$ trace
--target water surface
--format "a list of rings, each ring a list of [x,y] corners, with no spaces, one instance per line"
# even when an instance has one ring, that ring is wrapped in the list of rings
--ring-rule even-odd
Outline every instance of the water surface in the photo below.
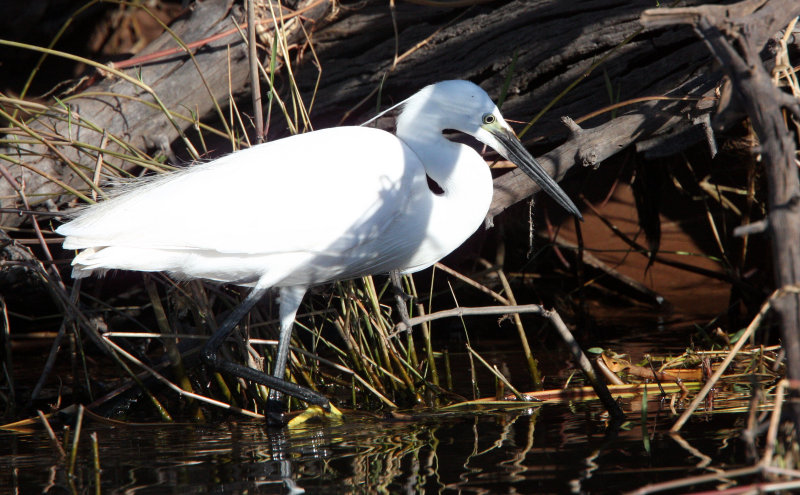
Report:
[[[608,428],[605,415],[597,404],[583,402],[488,411],[450,412],[416,412],[399,420],[370,415],[350,413],[345,424],[311,425],[299,429],[268,430],[258,421],[232,420],[217,424],[110,426],[87,420],[84,424],[72,482],[77,493],[94,493],[95,468],[88,434],[96,432],[99,448],[100,478],[103,493],[161,494],[166,493],[474,493],[611,493],[634,489],[650,483],[709,471],[708,455],[718,467],[744,464],[743,452],[735,438],[737,415],[720,415],[695,419],[683,436],[691,447],[685,447],[664,432],[672,425],[668,410],[648,412],[644,434],[636,402],[628,402],[628,421],[619,428]],[[28,432],[0,432],[0,493],[70,493],[69,460],[61,460],[42,428],[34,428]]]

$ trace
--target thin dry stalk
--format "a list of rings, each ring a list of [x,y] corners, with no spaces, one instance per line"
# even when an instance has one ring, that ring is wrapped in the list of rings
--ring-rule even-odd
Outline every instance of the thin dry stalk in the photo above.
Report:
[[[101,486],[101,472],[99,454],[99,444],[97,434],[97,432],[92,432],[90,436],[92,446],[93,460],[93,470],[94,474],[95,494],[99,495],[102,493]]]
[[[331,367],[337,370],[352,376],[357,381],[361,384],[388,406],[393,409],[398,409],[397,405],[383,395],[362,377],[351,369],[347,367],[320,357],[304,349],[293,347],[292,351],[302,354],[307,357]],[[400,379],[389,373],[387,370],[380,368],[383,373],[398,383],[403,383]],[[274,345],[278,344],[275,340],[271,342]],[[257,342],[261,344],[266,342]]]
[[[145,287],[155,313],[157,324],[162,334],[168,335],[173,333],[169,323],[167,315],[160,298],[158,294],[157,288],[151,277],[145,275],[144,279]],[[191,382],[184,368],[180,352],[177,348],[174,339],[165,339],[164,342],[168,356],[171,362],[173,371],[181,388],[189,391],[193,391]],[[194,402],[189,398],[189,406],[194,409],[194,416],[200,419],[202,415]]]
[[[260,81],[258,70],[258,60],[256,41],[255,4],[255,0],[247,0],[247,17],[248,21],[247,32],[247,37],[249,60],[250,73],[251,95],[254,113],[253,117],[255,126],[256,136],[256,142],[260,143],[264,141],[264,128]]]
[[[471,346],[467,345],[468,352],[472,355],[512,392],[516,399],[522,401],[526,399],[523,396],[497,368],[495,365],[491,365],[474,350]]]
[[[533,385],[535,389],[542,389],[541,381],[542,382],[538,367],[538,362],[533,356],[522,321],[518,313],[512,315],[518,334]],[[499,267],[494,271],[499,277],[510,306],[516,306],[517,302],[509,282],[503,269]],[[491,265],[488,261],[481,259],[481,263],[489,269]]]
[[[78,448],[80,438],[82,430],[82,425],[84,413],[84,407],[80,403],[78,406],[78,411],[70,455],[68,473],[70,478],[74,478],[74,471],[77,458]]]
[[[16,391],[13,374],[13,365],[11,347],[11,339],[10,324],[8,316],[8,309],[4,298],[0,294],[0,307],[2,307],[2,337],[0,340],[3,346],[3,355],[2,372],[8,386],[8,396],[9,408],[13,408],[16,401]]]
[[[800,388],[800,383],[796,380],[783,379],[778,384],[774,397],[774,402],[767,434],[767,441],[764,449],[764,453],[760,465],[766,467],[771,465],[777,441],[777,433],[783,407],[785,390],[788,389],[796,391]],[[796,443],[797,438],[793,439]]]
[[[173,383],[154,369],[145,364],[137,358],[126,351],[109,339],[107,339],[103,336],[104,340],[118,353],[130,361],[141,367],[149,373],[155,378],[180,395],[195,399],[223,409],[261,419],[263,419],[263,415],[254,412],[246,409],[236,407],[190,391],[185,390]],[[166,412],[165,409],[162,414]]]
[[[505,297],[474,280],[454,270],[439,262],[435,263],[436,268],[445,272],[475,288],[487,294],[502,304],[511,305],[511,302]]]
[[[776,300],[785,295],[791,293],[800,293],[800,287],[789,286],[776,289],[762,305],[758,313],[753,319],[739,339],[711,377],[671,428],[670,432],[676,432],[680,430],[689,418],[704,400],[709,391],[714,387],[719,379],[737,354],[750,338],[755,331],[760,326],[761,322]]]
[[[47,418],[41,410],[37,410],[37,414],[39,417],[48,435],[60,458],[64,461],[67,457],[67,455],[61,444],[58,440]]]

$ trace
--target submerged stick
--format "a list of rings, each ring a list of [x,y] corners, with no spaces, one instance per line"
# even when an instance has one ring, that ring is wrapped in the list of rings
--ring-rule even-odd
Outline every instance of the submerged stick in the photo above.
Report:
[[[409,319],[412,325],[443,318],[456,316],[506,314],[533,313],[540,314],[549,319],[567,345],[576,362],[595,391],[598,397],[613,418],[618,419],[624,418],[624,414],[603,381],[599,379],[590,362],[556,311],[549,311],[536,304],[508,306],[459,307]],[[395,327],[394,336],[407,329],[403,322],[399,322]]]
[[[619,405],[614,399],[604,381],[598,378],[593,367],[566,325],[556,311],[547,311],[545,315],[549,318],[572,353],[575,361],[578,365],[597,394],[600,400],[614,419],[619,420],[623,418],[624,414]]]

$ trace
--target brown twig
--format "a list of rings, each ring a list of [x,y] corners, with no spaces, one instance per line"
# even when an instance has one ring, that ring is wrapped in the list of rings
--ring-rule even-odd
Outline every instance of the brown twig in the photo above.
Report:
[[[769,221],[775,286],[783,288],[800,284],[800,245],[797,241],[800,236],[800,180],[795,162],[797,145],[794,137],[787,128],[784,115],[786,111],[796,115],[800,114],[800,103],[775,85],[771,76],[764,66],[760,53],[765,42],[776,32],[800,14],[800,4],[795,0],[748,0],[729,5],[708,5],[690,8],[668,9],[649,9],[642,14],[641,20],[644,25],[652,27],[681,24],[691,25],[729,77],[736,98],[748,116],[759,141],[759,151],[766,173],[768,188]],[[791,379],[800,379],[800,293],[775,299],[770,302],[779,318],[783,344],[787,357],[787,376]],[[800,402],[790,401],[795,428],[800,429]]]
[[[751,322],[714,373],[683,413],[673,425],[670,430],[672,432],[678,432],[704,399],[708,393],[715,385],[739,351],[749,340],[754,331],[760,326],[761,322],[766,314],[772,307],[775,301],[787,294],[791,293],[795,294],[800,293],[800,287],[796,286],[792,287],[786,287],[775,290],[763,304],[758,313]]]
[[[263,112],[261,102],[261,94],[260,81],[258,67],[258,58],[256,41],[255,16],[255,0],[247,0],[247,16],[248,20],[247,31],[251,91],[251,95],[254,112],[254,117],[256,132],[256,142],[260,143],[264,142],[264,125]]]

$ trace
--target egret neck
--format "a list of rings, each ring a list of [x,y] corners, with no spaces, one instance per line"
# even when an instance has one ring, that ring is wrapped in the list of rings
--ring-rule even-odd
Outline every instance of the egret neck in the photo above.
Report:
[[[490,205],[493,193],[491,173],[484,159],[470,146],[448,140],[443,135],[444,130],[453,129],[467,133],[468,129],[459,129],[460,125],[456,123],[464,112],[463,108],[450,105],[441,98],[435,98],[433,94],[426,95],[424,90],[405,102],[396,123],[395,135],[410,148],[422,163],[429,178],[441,188],[440,194],[431,189],[431,201],[435,206],[431,208],[428,228],[430,232],[450,233],[446,236],[432,236],[423,242],[434,242],[438,245],[428,252],[446,253],[455,249],[479,228],[483,221]]]

